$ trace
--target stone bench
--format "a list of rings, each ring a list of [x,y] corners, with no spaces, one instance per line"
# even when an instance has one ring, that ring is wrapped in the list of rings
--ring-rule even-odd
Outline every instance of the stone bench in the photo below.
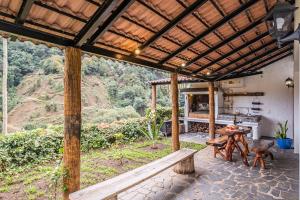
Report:
[[[194,154],[198,151],[190,149],[181,149],[162,158],[128,172],[122,174],[113,178],[97,184],[78,191],[73,193],[69,195],[70,200],[103,200],[101,199],[110,200],[116,200],[118,194],[146,180],[175,165],[174,171],[181,174],[186,174],[194,172]]]
[[[274,145],[274,141],[270,140],[254,140],[253,143],[251,150],[253,152],[256,154],[253,165],[253,167],[257,167],[256,166],[259,161],[261,169],[265,169],[265,162],[263,158],[265,155],[265,157],[270,156],[270,157],[272,160],[274,159],[273,154],[268,150]]]

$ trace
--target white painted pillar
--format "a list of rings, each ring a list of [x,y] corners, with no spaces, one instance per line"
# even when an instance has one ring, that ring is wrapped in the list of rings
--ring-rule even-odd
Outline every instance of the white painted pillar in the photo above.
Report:
[[[299,147],[300,141],[299,143],[300,135],[300,119],[299,115],[300,111],[299,103],[300,95],[300,89],[299,84],[300,86],[299,71],[299,57],[300,59],[299,50],[299,41],[294,41],[294,78],[293,76],[294,82],[294,151],[295,153],[299,153]],[[294,17],[294,29],[298,28],[297,27],[300,22],[300,9],[296,9]],[[300,7],[300,0],[295,0],[295,5],[296,7]]]

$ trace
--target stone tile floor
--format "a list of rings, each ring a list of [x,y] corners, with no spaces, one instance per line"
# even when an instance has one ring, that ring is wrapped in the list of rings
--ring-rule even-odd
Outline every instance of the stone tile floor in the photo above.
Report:
[[[212,147],[207,147],[195,155],[195,173],[190,175],[179,175],[175,173],[170,169],[120,194],[118,199],[125,200],[191,200],[221,200],[225,199],[246,200],[270,200],[274,199],[295,200],[299,199],[299,162],[298,155],[294,154],[292,150],[280,150],[275,147],[271,149],[276,159],[272,161],[266,158],[267,170],[260,170],[258,167],[254,168],[244,166],[240,159],[236,154],[234,157],[234,162],[227,162],[219,158],[215,159],[212,156]],[[205,136],[197,134],[185,134],[181,136],[181,140],[190,141],[201,143],[205,142]],[[250,154],[249,160],[251,166],[253,158]]]

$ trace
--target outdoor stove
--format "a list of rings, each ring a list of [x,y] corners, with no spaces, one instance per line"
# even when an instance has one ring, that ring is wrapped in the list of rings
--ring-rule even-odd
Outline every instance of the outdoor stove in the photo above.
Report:
[[[184,117],[180,119],[184,121],[185,132],[193,131],[202,132],[207,132],[209,120],[209,101],[208,88],[185,88],[181,89],[181,93],[185,95],[185,102]],[[235,117],[237,122],[239,122],[239,126],[251,127],[252,131],[250,136],[254,139],[259,139],[260,135],[260,124],[262,117],[259,115],[249,115],[249,108],[224,108],[223,102],[224,102],[223,96],[223,92],[216,88],[214,96],[215,104],[216,128],[228,125],[234,123]]]

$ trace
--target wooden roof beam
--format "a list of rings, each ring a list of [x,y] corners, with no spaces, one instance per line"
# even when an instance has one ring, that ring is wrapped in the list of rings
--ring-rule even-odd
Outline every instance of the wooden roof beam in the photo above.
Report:
[[[191,60],[190,62],[186,63],[186,67],[187,67],[198,60],[210,53],[225,45],[230,42],[244,34],[249,31],[253,29],[260,24],[263,23],[263,19],[261,19],[251,24],[247,27],[235,33],[235,34],[228,38],[224,40],[212,48],[210,48],[206,51],[200,54]],[[199,70],[195,70],[194,73],[198,73],[200,71],[204,69]]]
[[[179,48],[172,53],[170,54],[161,61],[160,64],[162,64],[166,62],[173,57],[198,41],[202,39],[207,35],[214,31],[238,15],[243,12],[247,9],[259,1],[257,0],[251,0],[249,1],[222,19],[205,31],[199,35],[188,42],[184,45]]]
[[[253,70],[250,71],[253,72],[261,69],[268,66],[269,65],[274,63],[286,57],[293,55],[293,52],[291,48],[291,51],[285,55],[272,61],[268,63],[258,67],[259,68],[256,68]]]
[[[170,67],[152,62],[128,55],[121,54],[113,51],[97,47],[90,45],[84,45],[80,48],[84,51],[88,52],[102,56],[111,58],[131,63],[138,65],[147,66],[156,69],[172,72],[176,72],[183,75],[190,76],[191,78],[191,72],[186,70],[179,70],[175,68]],[[195,76],[194,77],[194,78],[198,78],[203,80],[207,80],[207,78],[199,75]]]
[[[269,32],[266,32],[253,39],[234,49],[234,50],[227,53],[213,61],[209,63],[194,71],[193,72],[193,73],[197,73],[207,68],[228,57],[235,53],[236,53],[241,50],[247,47],[253,43],[254,43],[269,35]]]
[[[237,65],[237,66],[222,74],[215,79],[218,80],[219,80],[231,73],[232,73],[238,69],[239,69],[252,63],[259,59],[260,59],[268,55],[277,51],[278,51],[278,48],[276,47],[272,49],[256,57],[255,57],[240,65]],[[288,43],[281,47],[284,47],[290,44],[291,43]],[[282,51],[279,52],[282,53]]]
[[[11,33],[17,35],[21,35],[28,38],[31,38],[48,43],[54,44],[62,46],[68,46],[72,45],[72,40],[61,37],[51,34],[43,32],[42,31],[23,26],[21,26],[17,24],[0,20],[0,30],[6,32]]]
[[[136,1],[134,0],[124,0],[112,13],[106,20],[103,24],[98,27],[98,28],[90,38],[88,39],[87,44],[93,44],[105,33],[122,14]]]
[[[200,14],[199,13],[195,14],[195,12],[190,13],[202,24],[207,28],[209,28],[210,25],[205,21],[202,19]],[[176,2],[178,2],[185,10],[188,7],[184,1],[182,0],[176,0]],[[219,32],[216,32],[215,35],[221,40],[223,40],[224,39]],[[195,37],[194,35],[193,37]],[[210,1],[211,3],[211,0]]]
[[[107,16],[111,13],[117,4],[117,1],[106,0],[97,10],[91,18],[85,25],[77,35],[74,40],[74,45],[77,46],[82,46],[97,29],[101,24],[105,18]]]
[[[258,52],[263,49],[268,48],[266,47],[274,44],[275,44],[275,41],[273,40],[269,42],[264,45],[261,46],[239,57],[233,61],[228,63],[229,64],[224,65],[221,67],[213,71],[212,74],[213,74],[232,65],[233,64],[234,64],[243,59],[253,54],[255,55],[256,52]],[[275,47],[276,49],[278,48],[276,47]]]
[[[30,38],[46,43],[54,44],[60,46],[72,46],[73,40],[61,37],[47,33],[34,29],[27,27],[17,25],[17,24],[0,20],[0,30],[6,32],[17,35],[20,35],[27,38]],[[191,76],[191,71],[185,70],[180,70],[180,71],[175,68],[160,65],[156,63],[133,57],[117,53],[116,52],[97,47],[89,45],[84,45],[80,47],[83,51],[114,59],[116,59],[127,62],[134,63],[132,64],[147,66],[155,69],[167,71],[172,72],[177,72],[182,75]],[[206,77],[199,76],[195,76],[195,78],[199,78],[203,80],[207,80]]]
[[[254,68],[256,67],[265,62],[267,61],[265,60],[263,61],[258,64],[252,65],[237,72],[237,74],[240,74],[246,71],[255,71],[260,69],[264,67],[280,60],[292,54],[292,52],[291,51],[285,52],[284,53],[280,52],[274,55],[271,60],[273,61],[267,63],[263,65],[258,68]],[[277,58],[276,57],[280,55],[283,55]],[[277,59],[273,60],[272,59],[274,58],[274,57]]]
[[[227,76],[219,80],[224,80],[233,79],[240,78],[244,77],[257,75],[262,74],[264,73],[261,71],[253,71],[255,72],[250,72],[246,73],[238,74]]]
[[[195,2],[184,10],[184,11],[177,16],[164,27],[159,31],[155,34],[138,48],[142,50],[153,43],[172,28],[177,25],[180,21],[193,12],[209,0],[198,0]]]
[[[81,18],[73,14],[71,14],[62,10],[48,5],[48,4],[38,1],[34,0],[34,4],[44,8],[60,14],[71,18],[82,22],[85,23],[87,23],[87,20]]]
[[[16,23],[22,25],[23,25],[26,19],[26,17],[27,17],[34,2],[34,0],[23,0],[23,1],[21,5],[20,9],[16,18]]]
[[[45,25],[35,22],[34,22],[30,20],[25,20],[24,24],[25,23],[26,23],[39,27],[49,30],[59,33],[60,33],[73,37],[75,37],[75,34],[67,32],[63,30],[55,28]],[[0,16],[3,16],[11,19],[15,19],[15,16],[13,15],[8,14],[0,11]]]

